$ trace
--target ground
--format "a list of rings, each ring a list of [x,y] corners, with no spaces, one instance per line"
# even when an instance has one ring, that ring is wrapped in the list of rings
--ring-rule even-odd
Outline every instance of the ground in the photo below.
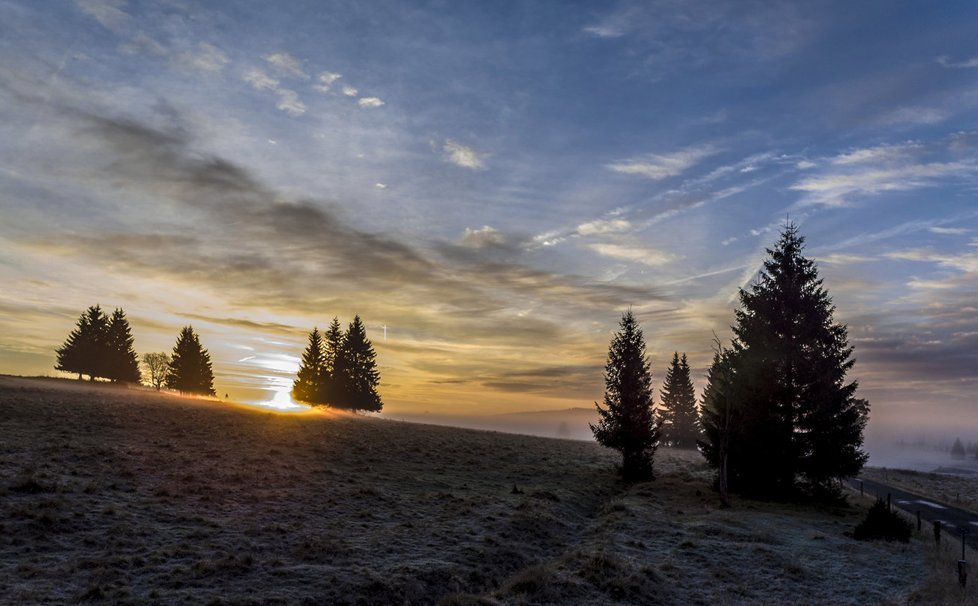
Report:
[[[111,603],[356,604],[840,604],[919,603],[930,560],[920,544],[859,543],[846,536],[862,516],[862,507],[827,509],[736,500],[733,509],[719,510],[709,471],[695,452],[660,450],[656,457],[657,480],[625,487],[615,476],[616,454],[590,442],[531,437],[382,420],[330,412],[284,415],[210,401],[77,382],[0,377],[0,602],[15,604],[77,602]]]

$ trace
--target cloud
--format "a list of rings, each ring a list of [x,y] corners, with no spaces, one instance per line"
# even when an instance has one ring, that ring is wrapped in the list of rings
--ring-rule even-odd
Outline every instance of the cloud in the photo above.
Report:
[[[365,97],[358,100],[358,104],[362,107],[379,107],[385,104],[382,100],[376,97]]]
[[[913,249],[904,251],[897,251],[885,254],[889,259],[933,263],[942,267],[959,271],[969,274],[978,274],[978,253],[947,254],[921,249]]]
[[[584,32],[600,38],[617,38],[625,35],[625,31],[617,26],[607,24],[605,25],[595,25],[582,28]]]
[[[907,159],[921,150],[922,146],[916,143],[906,143],[902,144],[887,144],[857,149],[837,155],[829,160],[833,165],[851,165],[856,164],[890,162]]]
[[[872,262],[876,260],[875,258],[867,256],[841,253],[833,253],[816,257],[816,262],[837,265],[846,265]]]
[[[801,170],[805,170],[816,167],[816,163],[808,160],[802,160],[796,163],[796,167]]]
[[[350,97],[356,97],[359,92],[357,88],[350,86],[343,86],[342,91],[343,95]]]
[[[169,54],[169,50],[157,41],[143,32],[139,32],[121,47],[123,51],[130,54],[145,53],[155,57],[164,57]]]
[[[105,28],[116,33],[120,33],[128,24],[131,20],[131,16],[122,9],[126,4],[125,0],[77,0],[76,3],[83,12],[94,18]]]
[[[577,226],[576,231],[579,235],[586,236],[622,232],[627,231],[632,228],[632,224],[628,221],[623,219],[610,219],[608,220],[597,220],[581,224]]]
[[[450,162],[460,167],[472,169],[482,169],[486,168],[485,161],[489,154],[481,152],[451,140],[446,140],[442,147],[445,159]]]
[[[936,62],[945,68],[958,69],[963,69],[978,68],[978,57],[970,58],[959,62],[952,61],[950,57],[946,55],[937,57]]]
[[[506,242],[506,238],[500,231],[492,227],[486,225],[479,229],[465,228],[464,232],[459,238],[457,242],[460,246],[477,249],[505,246]]]
[[[678,175],[696,164],[701,160],[716,153],[716,149],[710,145],[690,147],[670,154],[653,154],[638,158],[625,160],[607,165],[610,170],[620,173],[640,175],[655,180],[659,180]]]
[[[802,202],[806,204],[815,204],[827,206],[845,206],[851,203],[854,197],[872,195],[890,191],[905,191],[934,186],[947,178],[970,176],[978,172],[978,165],[970,162],[943,162],[898,164],[881,167],[874,165],[858,167],[840,172],[828,171],[817,176],[808,177],[791,185],[790,189],[808,194]]]
[[[952,228],[946,227],[934,226],[927,229],[932,233],[943,235],[965,235],[970,234],[971,230],[964,228]]]
[[[388,186],[385,184],[380,182],[378,182],[374,184],[377,189],[387,189]]]
[[[672,255],[656,249],[638,246],[632,246],[607,243],[594,243],[587,247],[603,256],[643,264],[654,267],[662,266],[675,259]]]
[[[229,61],[227,55],[213,45],[203,42],[198,45],[199,50],[195,53],[189,52],[180,53],[177,57],[178,62],[186,66],[203,71],[214,72],[220,71]]]
[[[263,56],[264,60],[278,71],[283,74],[289,75],[303,79],[309,79],[309,76],[304,72],[298,59],[286,52],[277,52]]]
[[[279,81],[271,77],[265,72],[259,68],[250,68],[243,76],[243,80],[257,90],[276,90],[279,85]]]
[[[312,87],[316,90],[325,93],[331,91],[331,85],[337,80],[342,77],[340,73],[328,72],[321,72],[316,79],[320,82]]]
[[[278,100],[276,104],[277,109],[281,110],[292,116],[298,116],[306,113],[306,106],[299,98],[297,92],[287,89],[277,89]]]
[[[950,115],[948,111],[935,108],[919,107],[902,107],[884,114],[877,119],[876,122],[883,125],[895,125],[920,124],[929,125],[939,123],[943,121]]]

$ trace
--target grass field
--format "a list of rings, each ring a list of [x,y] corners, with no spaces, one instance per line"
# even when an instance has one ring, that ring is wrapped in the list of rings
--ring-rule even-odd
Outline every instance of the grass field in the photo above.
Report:
[[[284,415],[210,401],[68,381],[0,377],[0,601],[5,603],[454,604],[925,604],[930,562],[922,545],[859,543],[844,536],[861,518],[861,508],[829,510],[737,500],[731,510],[718,510],[709,472],[696,453],[659,450],[656,481],[625,487],[614,478],[615,455],[593,443],[531,437],[373,419],[328,412]]]

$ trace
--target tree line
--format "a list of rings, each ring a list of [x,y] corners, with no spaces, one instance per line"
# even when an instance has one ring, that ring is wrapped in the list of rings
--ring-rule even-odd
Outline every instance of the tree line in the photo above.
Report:
[[[142,379],[130,325],[122,309],[118,308],[108,318],[99,305],[94,305],[82,313],[75,328],[69,334],[64,344],[56,350],[56,370],[78,374],[78,379],[87,374],[90,380],[103,379],[125,383],[140,383]],[[161,352],[144,354],[142,359],[149,373],[149,384],[159,390],[164,386],[184,393],[214,395],[213,374],[209,354],[190,325],[181,330],[171,356]]]
[[[377,390],[380,378],[376,356],[362,321],[358,314],[343,333],[335,316],[325,336],[313,330],[292,390],[293,398],[301,402],[356,410],[379,411],[383,404]],[[118,307],[109,318],[97,304],[84,311],[62,346],[56,350],[57,358],[55,369],[77,374],[80,380],[85,374],[93,381],[101,379],[125,383],[140,383],[143,379],[130,325],[123,310]],[[188,394],[215,395],[213,371],[209,352],[203,346],[196,332],[188,325],[181,330],[171,354],[160,352],[145,353],[142,357],[149,385],[159,390],[164,387]]]
[[[640,326],[631,311],[625,313],[610,345],[606,367],[604,405],[596,404],[600,421],[591,426],[597,442],[622,452],[621,474],[628,480],[652,478],[654,453],[660,442],[683,447],[694,443],[717,473],[717,487],[725,505],[730,491],[761,497],[781,497],[801,493],[829,499],[840,495],[840,479],[857,474],[869,457],[862,448],[869,402],[856,396],[858,383],[845,378],[854,365],[846,326],[833,321],[835,309],[813,262],[802,254],[805,240],[789,222],[750,288],[739,290],[740,307],[735,313],[734,336],[728,346],[717,340],[698,412],[686,360],[675,353],[662,390],[663,407],[658,414],[652,399],[650,367]]]

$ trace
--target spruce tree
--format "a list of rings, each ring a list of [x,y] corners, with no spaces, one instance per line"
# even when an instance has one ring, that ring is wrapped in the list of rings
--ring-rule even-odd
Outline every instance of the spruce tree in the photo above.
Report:
[[[685,353],[680,357],[676,351],[670,366],[667,371],[661,393],[662,406],[660,431],[663,443],[676,448],[694,448],[700,435],[698,425],[698,413],[694,387],[691,380],[690,371]]]
[[[186,393],[208,395],[215,395],[213,384],[213,375],[209,353],[202,346],[197,335],[190,326],[186,326],[182,330],[178,338],[172,354],[166,381],[167,387]]]
[[[741,309],[736,311],[735,337],[729,359],[733,369],[732,391],[737,426],[731,437],[728,465],[731,488],[755,494],[782,495],[794,491],[800,482],[815,493],[836,493],[839,479],[856,474],[868,458],[862,448],[864,427],[868,416],[868,402],[855,397],[856,381],[846,382],[846,375],[853,365],[846,327],[833,321],[834,307],[818,275],[816,264],[802,255],[804,239],[792,223],[784,230],[758,278],[749,289],[740,291]]]
[[[107,377],[114,381],[135,383],[139,383],[141,379],[138,357],[133,348],[134,341],[129,323],[122,308],[116,308],[108,322],[107,333],[107,358],[108,364]]]
[[[342,399],[344,384],[340,375],[337,371],[338,360],[343,348],[344,335],[338,318],[334,317],[323,337],[324,345],[324,350],[322,370],[322,376],[320,382],[322,391],[321,400],[326,403],[335,405]]]
[[[380,411],[383,405],[376,388],[379,383],[379,372],[376,365],[376,355],[366,334],[365,328],[358,314],[349,325],[336,360],[332,375],[333,379],[333,387],[337,393],[332,403],[337,406],[354,410]]]
[[[700,451],[707,460],[718,472],[717,481],[721,502],[725,506],[729,506],[728,488],[729,484],[728,472],[731,446],[735,446],[741,443],[735,433],[739,426],[738,417],[737,398],[734,393],[736,385],[734,379],[735,369],[732,352],[721,345],[718,339],[712,363],[707,376],[708,381],[703,393],[703,402],[700,411],[700,425],[702,429],[703,440],[698,443]]]
[[[589,424],[598,443],[622,453],[621,473],[627,482],[653,478],[653,457],[658,444],[658,427],[654,417],[650,365],[646,356],[644,336],[630,309],[622,317],[619,330],[611,341],[605,371],[604,407],[595,403],[600,418],[597,424]]]
[[[107,378],[109,365],[107,358],[108,320],[98,304],[89,308],[80,316],[75,329],[71,331],[64,344],[55,351],[58,359],[54,369],[79,374],[79,379],[86,373],[93,382],[98,377]]]
[[[292,388],[292,397],[297,401],[313,404],[324,404],[324,381],[327,377],[325,367],[323,339],[317,327],[313,329],[309,336],[308,346],[303,353],[301,364]]]

